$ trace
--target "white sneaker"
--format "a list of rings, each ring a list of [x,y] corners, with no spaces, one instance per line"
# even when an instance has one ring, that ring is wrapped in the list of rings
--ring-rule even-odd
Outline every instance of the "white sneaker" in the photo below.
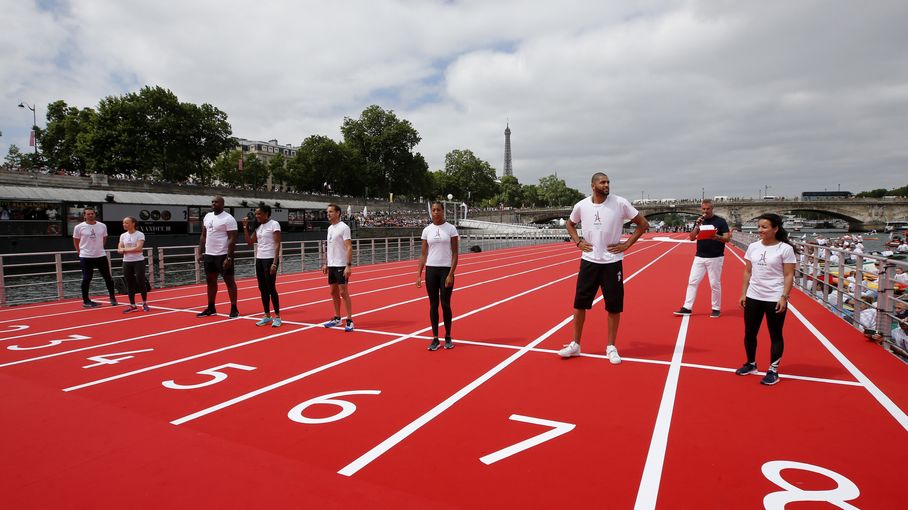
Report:
[[[563,358],[568,358],[580,355],[580,345],[576,342],[572,341],[566,345],[559,351],[559,355]]]
[[[609,345],[606,350],[606,355],[612,364],[620,364],[622,360],[621,359],[615,346],[613,345]]]

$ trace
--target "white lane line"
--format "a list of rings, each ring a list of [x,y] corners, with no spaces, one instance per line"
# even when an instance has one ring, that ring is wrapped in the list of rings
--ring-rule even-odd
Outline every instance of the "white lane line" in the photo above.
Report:
[[[173,425],[179,425],[212,413],[275,389],[297,381],[312,375],[372,353],[389,346],[399,343],[423,332],[431,330],[431,326],[429,326],[387,342],[354,354],[308,371],[291,377],[202,410],[172,421]],[[575,276],[574,274],[570,274],[520,293],[473,310],[453,318],[454,322],[493,307],[513,300],[541,289]]]
[[[4,363],[0,364],[0,368],[36,361],[89,350],[130,342],[163,335],[175,333],[222,323],[223,322],[211,322],[198,324],[165,331],[157,331],[152,333],[134,337],[102,344],[94,345],[72,350],[50,354],[42,356]]]
[[[31,337],[46,334],[51,334],[73,330],[80,330],[86,328],[117,323],[125,321],[138,320],[173,313],[173,311],[167,311],[159,313],[146,313],[139,311],[119,318],[106,321],[83,324],[52,330],[38,331],[4,338],[0,338],[0,342],[22,338]]]
[[[649,449],[635,504],[635,510],[655,509],[659,490],[676,395],[679,376],[690,316],[684,316],[680,326],[671,362],[667,376]]]
[[[881,390],[859,369],[840,351],[832,344],[825,335],[821,332],[804,316],[800,312],[794,305],[788,305],[791,311],[807,328],[829,351],[866,389],[899,424],[908,432],[908,416]]]
[[[218,349],[147,367],[129,372],[90,382],[64,389],[64,391],[71,391],[104,383],[113,381],[165,367],[233,349],[242,347],[284,335],[291,332],[299,332],[316,327],[320,327],[320,325],[314,325],[302,328],[283,333],[271,335],[265,337],[223,347]],[[526,271],[510,274],[496,279],[488,280],[465,286],[460,288],[460,290],[472,287],[489,284],[495,281],[518,276],[529,272],[536,271],[567,262],[563,261],[547,266],[539,267]],[[415,300],[407,300],[399,302],[393,306],[397,306],[409,303]],[[431,327],[420,330],[415,333],[421,333],[430,329]],[[370,313],[374,310],[367,310],[359,315]],[[464,315],[460,317],[465,317],[470,315],[476,311]],[[391,306],[385,306],[379,309],[386,309]],[[399,339],[397,341],[410,337],[406,334],[405,338]],[[78,350],[79,352],[88,348]]]
[[[567,317],[542,335],[519,350],[424,414],[389,437],[343,468],[338,473],[345,476],[352,476],[369,464],[455,404],[484,383],[499,373],[573,320],[573,315]],[[677,244],[630,276],[624,279],[625,284],[676,248]],[[601,296],[594,300],[594,304],[599,302],[604,298]],[[575,278],[577,275],[568,275]]]
[[[789,304],[789,309],[813,335],[871,395],[904,429],[908,432],[908,415],[897,405],[868,377],[855,365],[817,328],[793,305]],[[744,259],[733,252],[736,257],[744,264]]]

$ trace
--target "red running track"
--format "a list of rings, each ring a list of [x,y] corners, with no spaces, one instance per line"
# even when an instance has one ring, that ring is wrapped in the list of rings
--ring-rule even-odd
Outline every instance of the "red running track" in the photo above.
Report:
[[[625,260],[626,302],[617,346],[625,362],[614,367],[604,356],[606,316],[600,302],[588,316],[581,357],[562,361],[555,352],[570,339],[570,317],[579,252],[569,243],[461,255],[453,301],[455,350],[426,351],[429,331],[425,290],[415,288],[415,261],[356,267],[352,286],[357,332],[320,327],[332,313],[324,276],[312,272],[280,276],[283,328],[255,328],[260,302],[254,280],[240,280],[241,319],[194,317],[206,302],[202,285],[152,292],[152,312],[123,315],[118,307],[84,310],[74,301],[0,309],[0,369],[3,469],[0,486],[4,508],[516,508],[799,508],[899,508],[902,473],[908,464],[905,366],[807,297],[795,292],[785,327],[786,345],[779,385],[765,388],[756,377],[736,377],[732,371],[743,362],[742,315],[736,304],[743,266],[740,250],[731,249],[725,260],[722,318],[709,320],[708,283],[702,283],[693,317],[672,316],[682,300],[694,247],[671,237],[649,235],[630,250]],[[758,365],[767,365],[769,339],[761,333]]]

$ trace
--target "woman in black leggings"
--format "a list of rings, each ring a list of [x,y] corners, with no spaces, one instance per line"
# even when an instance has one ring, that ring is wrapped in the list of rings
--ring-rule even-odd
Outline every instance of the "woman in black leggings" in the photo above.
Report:
[[[140,231],[136,230],[136,218],[127,215],[122,222],[124,232],[120,237],[117,252],[123,255],[123,272],[130,304],[122,313],[131,313],[137,311],[135,296],[137,292],[141,294],[142,302],[142,308],[145,312],[150,310],[147,301],[146,266],[144,251],[145,235]]]
[[[776,214],[767,213],[758,217],[758,232],[760,240],[750,244],[745,255],[745,267],[740,305],[744,308],[744,321],[745,325],[744,344],[747,362],[736,371],[736,375],[749,375],[757,372],[756,360],[757,336],[764,315],[771,340],[770,365],[760,383],[767,385],[775,385],[779,380],[778,369],[784,349],[783,328],[789,297],[793,282],[797,250],[789,241],[787,232],[782,226],[782,218]]]
[[[422,250],[418,270],[416,286],[420,288],[424,267],[426,271],[425,283],[430,303],[430,321],[434,337],[427,350],[436,351],[440,344],[438,339],[439,319],[438,307],[440,303],[445,327],[445,349],[450,349],[454,347],[451,334],[451,326],[453,315],[450,302],[454,284],[454,275],[458,260],[459,237],[455,227],[445,221],[443,204],[434,201],[431,206],[431,223],[422,231]]]
[[[255,217],[258,224],[254,230],[250,232],[248,217],[243,219],[243,230],[246,242],[250,246],[256,245],[255,254],[255,270],[263,306],[264,315],[262,319],[256,323],[256,326],[265,326],[280,327],[282,323],[280,315],[279,297],[276,288],[276,280],[281,254],[281,229],[279,223],[271,219],[271,207],[263,203],[255,210]],[[272,304],[274,309],[273,317],[271,311]]]

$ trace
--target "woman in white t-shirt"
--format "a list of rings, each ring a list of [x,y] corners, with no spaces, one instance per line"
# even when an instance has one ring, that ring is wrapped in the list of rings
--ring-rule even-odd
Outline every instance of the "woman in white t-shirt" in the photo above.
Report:
[[[453,315],[450,302],[454,286],[454,275],[458,260],[459,238],[456,228],[444,220],[444,207],[440,202],[434,202],[431,206],[431,223],[421,232],[422,248],[417,277],[416,286],[420,288],[424,267],[426,272],[425,282],[430,304],[430,318],[433,334],[433,339],[428,348],[431,352],[437,350],[440,344],[438,339],[439,321],[438,306],[441,305],[445,329],[445,349],[453,348],[451,328]]]
[[[760,383],[767,385],[772,385],[778,383],[778,368],[784,348],[783,327],[794,276],[797,250],[789,241],[788,234],[782,226],[782,218],[776,214],[767,213],[758,217],[758,234],[761,239],[749,245],[745,255],[746,261],[740,305],[744,308],[744,321],[745,325],[744,344],[747,362],[735,372],[739,375],[745,375],[757,373],[756,361],[757,335],[764,316],[765,316],[771,340],[771,353],[770,366]]]
[[[258,225],[251,234],[248,225],[248,218],[243,219],[243,231],[247,245],[252,246],[257,243],[255,251],[255,269],[264,312],[263,318],[257,322],[255,326],[265,326],[280,327],[282,323],[280,316],[279,298],[276,288],[276,279],[281,253],[281,231],[280,224],[271,218],[272,211],[270,206],[263,204],[255,210],[255,217]],[[271,307],[273,303],[274,315],[271,314]]]
[[[137,291],[141,294],[144,311],[150,311],[147,301],[146,268],[145,259],[143,254],[145,237],[141,231],[136,230],[136,218],[128,216],[123,219],[122,225],[125,232],[120,235],[117,252],[123,255],[123,272],[130,304],[122,313],[130,313],[138,310],[135,300],[135,295]]]

